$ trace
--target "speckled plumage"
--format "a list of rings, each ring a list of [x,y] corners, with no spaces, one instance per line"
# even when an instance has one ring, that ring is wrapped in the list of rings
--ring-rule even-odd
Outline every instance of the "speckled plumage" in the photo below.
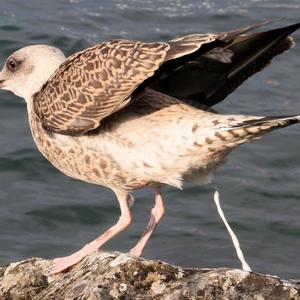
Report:
[[[133,93],[144,81],[152,77],[156,73],[163,72],[168,62],[182,59],[188,62],[192,58],[184,58],[201,51],[203,45],[210,44],[207,49],[203,49],[203,57],[227,63],[231,63],[232,51],[226,48],[214,47],[212,43],[224,43],[235,38],[248,31],[264,25],[269,22],[259,24],[223,33],[192,34],[176,38],[167,42],[148,43],[139,41],[121,40],[114,40],[103,42],[70,56],[44,84],[41,88],[33,97],[33,103],[34,109],[46,129],[59,133],[70,134],[84,133],[97,128],[103,119],[126,106],[133,100]],[[179,63],[173,70],[185,63]],[[281,52],[287,49],[280,49]]]
[[[134,90],[144,81],[154,75],[155,71],[166,61],[189,54],[200,48],[202,44],[208,43],[216,39],[216,34],[186,36],[176,41],[155,43],[145,43],[137,41],[115,40],[101,43],[73,55],[65,61],[34,97],[34,109],[45,127],[56,132],[67,133],[82,133],[98,128],[101,120],[124,107],[131,101]]]
[[[131,221],[129,205],[132,200],[131,191],[148,186],[155,188],[155,203],[147,229],[138,243],[131,251],[132,255],[140,255],[145,245],[164,213],[163,199],[160,190],[166,184],[181,188],[184,181],[193,180],[202,183],[209,182],[215,169],[236,146],[261,137],[264,133],[299,122],[300,116],[276,117],[261,117],[242,115],[220,115],[208,106],[222,100],[251,75],[268,65],[272,58],[293,46],[293,41],[288,35],[298,28],[299,24],[258,34],[241,35],[265,23],[223,33],[215,34],[195,34],[177,38],[168,42],[146,43],[135,41],[119,40],[104,42],[75,54],[66,59],[60,49],[42,45],[29,46],[17,51],[10,56],[0,74],[0,88],[7,89],[26,99],[30,126],[35,143],[42,154],[60,171],[73,178],[108,187],[114,191],[120,203],[121,216],[118,222],[99,237],[72,255],[55,260],[55,273],[66,269],[100,247],[110,239],[128,226]],[[199,77],[207,68],[209,76],[204,79]],[[196,77],[202,80],[199,88]],[[263,46],[256,42],[263,40]]]
[[[106,186],[116,191],[120,190],[128,192],[147,186],[155,186],[166,184],[181,188],[184,179],[195,179],[201,183],[205,183],[210,181],[213,170],[219,165],[232,149],[238,145],[257,138],[272,128],[290,124],[276,120],[254,126],[250,124],[244,127],[242,122],[264,118],[259,117],[240,115],[220,115],[195,108],[172,97],[147,89],[139,97],[135,104],[115,114],[99,131],[81,136],[68,136],[49,132],[43,128],[40,121],[33,112],[29,112],[32,133],[39,150],[52,164],[68,176],[88,182]]]

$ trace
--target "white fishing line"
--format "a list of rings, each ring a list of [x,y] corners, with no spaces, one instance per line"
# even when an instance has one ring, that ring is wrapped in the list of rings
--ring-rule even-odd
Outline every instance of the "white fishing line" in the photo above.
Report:
[[[220,193],[216,190],[214,194],[214,200],[216,204],[217,208],[217,210],[230,235],[233,242],[234,246],[236,250],[237,255],[242,264],[242,269],[245,271],[251,271],[251,269],[247,262],[245,261],[243,253],[240,247],[240,245],[238,239],[228,223],[226,219],[222,209],[220,205],[219,194]]]

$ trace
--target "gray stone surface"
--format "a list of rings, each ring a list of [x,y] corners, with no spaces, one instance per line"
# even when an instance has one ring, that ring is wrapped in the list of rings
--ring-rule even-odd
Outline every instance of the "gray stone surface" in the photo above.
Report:
[[[19,262],[13,263],[7,266],[0,267],[0,300],[55,300],[63,299],[70,300],[88,299],[93,300],[102,299],[106,300],[113,299],[120,299],[124,300],[131,299],[139,300],[156,299],[174,300],[195,299],[247,299],[254,299],[258,300],[269,299],[291,299],[300,300],[300,287],[298,282],[286,281],[278,278],[230,268],[204,269],[186,269],[158,261],[135,258],[123,253],[111,252],[99,252],[88,257],[64,274],[48,275],[51,268],[51,261],[38,258],[33,258]]]

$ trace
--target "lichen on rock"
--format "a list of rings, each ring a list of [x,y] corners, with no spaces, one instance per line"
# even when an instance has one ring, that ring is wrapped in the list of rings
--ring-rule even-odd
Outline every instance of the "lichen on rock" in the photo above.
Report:
[[[144,300],[161,299],[167,300],[218,299],[272,299],[277,300],[291,299],[300,300],[300,286],[295,282],[282,280],[278,278],[230,268],[202,269],[186,269],[158,261],[132,257],[128,254],[113,252],[100,252],[91,255],[66,272],[54,275],[50,274],[52,262],[39,258],[34,258],[11,264],[5,267],[0,267],[0,300],[53,300],[64,299],[68,300],[83,299],[95,300],[102,299]]]

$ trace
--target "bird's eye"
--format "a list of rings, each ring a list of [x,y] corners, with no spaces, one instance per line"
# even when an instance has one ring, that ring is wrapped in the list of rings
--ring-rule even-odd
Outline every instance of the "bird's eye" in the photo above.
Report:
[[[15,71],[17,67],[17,62],[13,59],[9,59],[7,63],[8,68],[12,71]]]

